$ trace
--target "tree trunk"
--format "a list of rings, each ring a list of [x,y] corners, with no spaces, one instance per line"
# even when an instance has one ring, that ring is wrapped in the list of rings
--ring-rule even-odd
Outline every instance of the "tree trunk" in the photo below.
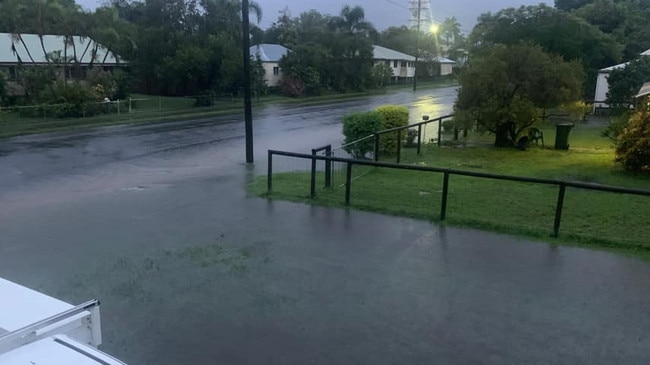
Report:
[[[494,146],[499,148],[506,147],[513,147],[513,142],[511,139],[511,130],[514,126],[514,122],[506,122],[501,124],[497,125],[496,129]]]

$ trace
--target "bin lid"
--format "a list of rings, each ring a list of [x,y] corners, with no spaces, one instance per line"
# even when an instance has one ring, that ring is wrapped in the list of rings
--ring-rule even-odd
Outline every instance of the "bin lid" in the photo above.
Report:
[[[74,306],[2,278],[0,278],[0,314],[0,335],[7,332],[12,332],[28,325],[45,319],[74,307]]]

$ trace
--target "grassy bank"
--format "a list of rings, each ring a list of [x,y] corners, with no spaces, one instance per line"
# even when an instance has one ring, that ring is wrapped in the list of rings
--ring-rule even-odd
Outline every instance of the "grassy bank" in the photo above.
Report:
[[[471,227],[538,238],[556,243],[588,245],[618,249],[650,257],[650,226],[646,222],[650,213],[650,198],[622,195],[568,188],[559,239],[551,238],[558,187],[451,176],[446,224]],[[650,189],[650,177],[627,174],[614,165],[612,148],[608,140],[599,136],[603,127],[583,125],[571,132],[571,151],[557,151],[550,148],[533,147],[527,151],[508,149],[496,149],[489,146],[489,137],[474,136],[466,145],[441,147],[427,146],[419,156],[413,149],[404,149],[403,161],[408,163],[511,175],[558,179],[646,189]],[[435,221],[439,220],[442,184],[442,174],[358,167],[355,176],[368,172],[352,182],[351,208]],[[338,188],[330,189],[319,188],[317,196],[312,202],[307,196],[309,192],[309,174],[300,172],[275,174],[273,192],[269,198],[311,203],[324,206],[343,207],[344,197],[341,171],[335,174]],[[266,177],[260,177],[249,187],[252,194],[266,197]],[[299,168],[309,164],[301,162],[280,160],[278,165]],[[553,128],[549,127],[545,129],[546,141],[551,147],[555,136]]]
[[[16,111],[0,109],[0,138],[6,138],[21,135],[80,129],[123,124],[151,123],[206,118],[216,116],[243,113],[243,99],[239,97],[233,97],[225,95],[217,97],[213,105],[208,107],[194,107],[195,97],[173,97],[137,94],[132,94],[132,102],[126,101],[120,102],[120,109],[114,103],[109,114],[104,114],[90,117],[74,118],[53,118],[47,111],[38,113],[39,117],[28,117],[22,116]],[[253,107],[260,107],[270,104],[317,105],[349,100],[361,99],[374,95],[389,93],[409,89],[413,85],[405,84],[390,86],[384,89],[365,92],[345,93],[326,93],[319,96],[300,98],[292,98],[276,95],[268,95],[254,100]],[[431,89],[456,85],[454,80],[448,79],[441,79],[434,82],[427,82],[419,83],[419,89]]]

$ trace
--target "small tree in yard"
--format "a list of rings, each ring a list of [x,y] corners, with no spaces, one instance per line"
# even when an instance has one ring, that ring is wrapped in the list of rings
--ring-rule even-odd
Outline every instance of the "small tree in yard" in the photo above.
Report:
[[[367,153],[373,151],[374,147],[374,139],[369,139],[355,143],[351,143],[369,136],[382,129],[382,118],[380,114],[374,110],[370,112],[363,112],[350,114],[344,117],[343,124],[343,133],[345,137],[344,143],[347,146],[343,148],[355,158],[364,158]]]
[[[461,86],[455,106],[456,122],[466,125],[470,125],[476,122],[483,130],[495,134],[495,147],[514,146],[520,135],[539,120],[543,109],[549,109],[580,100],[582,96],[582,85],[584,78],[584,72],[580,64],[575,62],[565,62],[561,57],[547,54],[539,46],[523,44],[510,46],[495,45],[474,55],[469,65],[461,74],[459,78]]]
[[[622,164],[625,169],[629,171],[640,172],[650,172],[650,110],[642,110],[633,115],[623,133],[618,137],[616,152],[616,161]]]

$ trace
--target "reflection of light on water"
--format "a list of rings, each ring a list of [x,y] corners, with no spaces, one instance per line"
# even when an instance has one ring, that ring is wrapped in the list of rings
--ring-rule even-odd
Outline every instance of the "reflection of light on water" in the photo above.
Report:
[[[424,98],[420,98],[413,104],[409,106],[409,124],[413,124],[424,121],[421,116],[428,115],[430,120],[436,119],[443,116],[451,114],[454,106],[447,104],[445,104],[435,98],[426,97]],[[432,122],[423,126],[422,137],[422,141],[426,143],[430,142],[433,139],[437,139],[438,131],[438,122]]]

